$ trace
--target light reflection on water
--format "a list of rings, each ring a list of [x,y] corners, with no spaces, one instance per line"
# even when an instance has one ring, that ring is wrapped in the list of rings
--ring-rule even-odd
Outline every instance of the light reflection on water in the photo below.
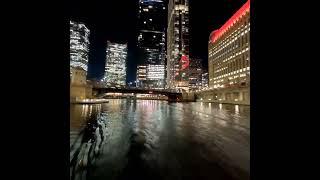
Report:
[[[117,99],[101,105],[75,105],[71,106],[71,118],[70,123],[71,131],[81,130],[90,118],[94,119],[97,114],[101,112],[105,113],[110,125],[108,130],[110,135],[104,148],[101,156],[95,161],[94,166],[86,175],[88,179],[129,179],[130,176],[142,179],[180,179],[219,179],[218,177],[226,177],[221,179],[233,179],[228,176],[230,170],[224,170],[212,165],[212,163],[216,163],[224,167],[235,166],[240,171],[249,174],[250,170],[249,166],[250,132],[250,107],[246,106],[218,104],[214,103],[169,103],[165,101],[139,100],[135,101]]]

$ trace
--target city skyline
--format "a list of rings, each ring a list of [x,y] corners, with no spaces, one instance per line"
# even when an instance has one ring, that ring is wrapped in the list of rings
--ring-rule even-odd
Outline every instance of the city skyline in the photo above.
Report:
[[[100,27],[95,27],[92,21],[73,20],[71,24],[70,37],[70,62],[75,65],[71,66],[70,81],[70,180],[85,179],[91,180],[102,179],[189,179],[246,180],[250,179],[250,0],[229,11],[219,7],[227,14],[213,24],[216,18],[200,19],[200,14],[208,15],[213,9],[203,2],[198,8],[194,0],[136,0],[128,7],[125,1],[111,1],[110,7],[118,10],[110,12],[106,6],[95,4],[96,14],[106,13],[112,17],[110,21],[92,17],[96,22],[101,21]],[[95,70],[93,65],[103,69],[93,76]],[[95,60],[94,57],[98,55],[105,56]],[[100,48],[104,49],[104,53],[99,54]],[[90,56],[88,69],[88,52]],[[92,8],[89,2],[86,7]],[[74,124],[77,120],[79,125]]]
[[[121,43],[128,42],[127,82],[134,81],[136,77],[137,59],[136,61],[137,49],[136,47],[137,43],[137,31],[136,27],[137,21],[138,1],[126,1],[126,6],[121,5],[125,2],[113,1],[112,0],[107,2],[97,2],[89,3],[85,1],[78,1],[71,9],[71,19],[75,21],[79,21],[84,23],[91,30],[90,35],[90,45],[88,75],[89,79],[99,78],[103,78],[104,67],[106,54],[105,53],[106,43],[108,40]],[[226,0],[216,1],[214,6],[206,6],[206,2],[199,2],[190,0],[190,57],[194,57],[204,59],[202,64],[205,69],[207,68],[207,47],[208,37],[212,30],[217,28],[223,24],[245,1],[244,0],[234,1],[231,2]],[[121,12],[114,14],[109,11],[112,7],[121,7]],[[197,26],[192,26],[193,24],[197,24]]]

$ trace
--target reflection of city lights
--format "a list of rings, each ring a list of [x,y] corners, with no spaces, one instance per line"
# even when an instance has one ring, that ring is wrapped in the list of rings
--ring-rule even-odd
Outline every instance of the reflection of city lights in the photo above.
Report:
[[[219,108],[221,111],[222,107],[222,104],[219,104]]]
[[[239,105],[235,105],[235,112],[238,113],[239,111]]]
[[[227,124],[227,122],[223,120],[217,120],[216,122],[221,125],[224,126],[228,125]]]

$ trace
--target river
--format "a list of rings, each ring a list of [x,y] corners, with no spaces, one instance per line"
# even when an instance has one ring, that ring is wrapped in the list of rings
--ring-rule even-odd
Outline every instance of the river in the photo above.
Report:
[[[110,99],[109,103],[90,105],[70,105],[70,179],[86,179],[91,180],[110,179],[119,180],[130,179],[189,180],[200,180],[213,179],[217,180],[250,179],[250,106],[244,106],[197,102],[187,103],[169,103],[165,101],[145,100]]]

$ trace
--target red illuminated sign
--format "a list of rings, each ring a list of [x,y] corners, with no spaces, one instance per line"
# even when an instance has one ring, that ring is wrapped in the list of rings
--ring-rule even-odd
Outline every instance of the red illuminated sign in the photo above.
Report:
[[[182,55],[180,61],[182,65],[181,70],[181,71],[187,68],[188,67],[189,67],[190,62],[188,56],[184,55]]]
[[[250,0],[248,0],[231,18],[220,28],[217,30],[213,31],[210,35],[211,42],[214,42],[219,38],[230,28],[239,20],[241,16],[242,16],[246,13],[250,11]]]
[[[182,68],[177,71],[182,71],[189,67],[190,62],[188,56],[184,55],[182,55],[180,61],[181,67]],[[175,76],[178,76],[179,74],[179,72],[177,72],[176,71]]]

